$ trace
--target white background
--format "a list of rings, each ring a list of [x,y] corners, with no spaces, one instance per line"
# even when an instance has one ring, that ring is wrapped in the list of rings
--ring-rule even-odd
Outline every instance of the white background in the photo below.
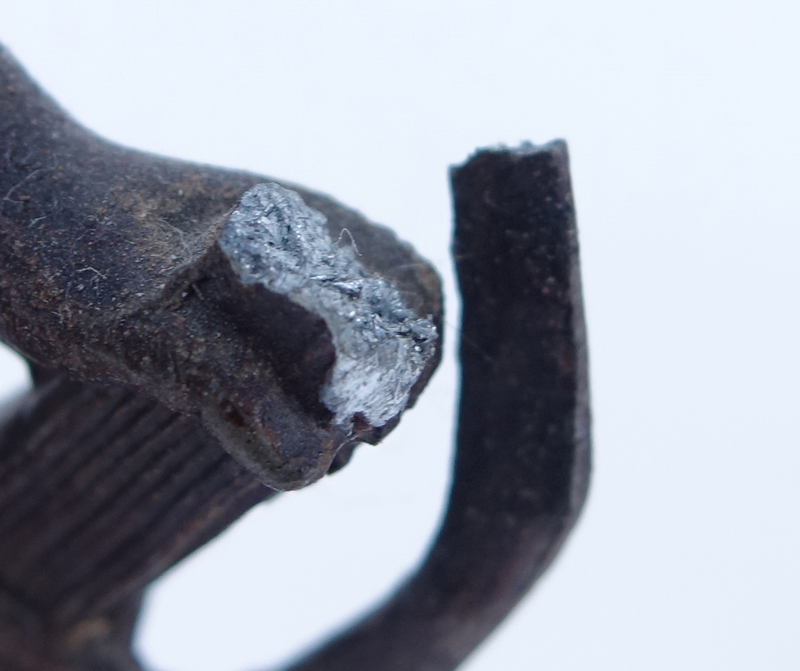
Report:
[[[580,227],[594,403],[595,473],[587,509],[560,559],[514,615],[463,667],[469,671],[800,669],[799,408],[800,5],[796,0],[628,2],[550,1],[141,1],[0,0],[0,39],[78,120],[115,141],[154,152],[274,175],[324,191],[395,229],[438,266],[448,287],[448,358],[431,386],[392,437],[379,447],[363,447],[347,470],[315,486],[254,511],[222,538],[173,571],[151,591],[136,646],[151,668],[169,671],[238,671],[276,664],[365,608],[414,566],[435,528],[445,493],[455,400],[457,303],[448,255],[450,216],[446,170],[479,146],[563,137],[569,142]],[[25,374],[10,356],[2,377],[5,390],[21,384]]]

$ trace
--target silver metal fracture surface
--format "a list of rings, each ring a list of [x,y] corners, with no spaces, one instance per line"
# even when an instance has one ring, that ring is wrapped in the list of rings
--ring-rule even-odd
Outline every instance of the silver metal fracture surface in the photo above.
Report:
[[[428,380],[439,360],[442,301],[438,277],[429,265],[390,232],[324,196],[254,175],[180,162],[125,149],[102,140],[72,121],[30,81],[5,50],[0,51],[0,338],[41,367],[68,371],[75,379],[129,384],[176,412],[195,416],[219,443],[269,487],[281,490],[300,488],[318,479],[358,441],[376,442],[391,429]],[[280,246],[268,257],[269,238],[278,232]],[[265,202],[270,216],[258,210]],[[269,263],[257,269],[256,258]]]
[[[355,415],[360,415],[372,426],[382,426],[405,409],[411,391],[434,353],[438,336],[431,315],[423,319],[409,309],[396,286],[382,277],[369,273],[359,261],[355,245],[341,246],[330,237],[324,215],[306,206],[298,194],[273,183],[257,185],[245,193],[229,220],[218,243],[244,284],[259,283],[322,318],[330,331],[335,350],[335,361],[320,393],[320,399],[334,415],[334,422],[350,429]]]

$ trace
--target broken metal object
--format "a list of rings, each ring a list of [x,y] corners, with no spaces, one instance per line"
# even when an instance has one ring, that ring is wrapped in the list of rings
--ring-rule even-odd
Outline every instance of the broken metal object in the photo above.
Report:
[[[0,303],[0,335],[32,361],[36,387],[6,413],[0,432],[0,666],[11,671],[139,671],[130,651],[130,635],[145,585],[275,490],[303,486],[346,461],[356,442],[382,438],[430,378],[441,352],[441,301],[436,274],[392,234],[322,196],[251,175],[195,166],[124,150],[98,139],[66,118],[28,79],[5,52],[0,51]],[[445,521],[423,565],[384,606],[290,668],[294,671],[444,671],[455,668],[506,615],[554,558],[584,503],[589,474],[589,408],[586,352],[574,212],[564,143],[482,151],[452,173],[456,222],[454,253],[464,302],[461,347],[462,387],[454,481]]]
[[[135,669],[129,637],[144,586],[275,491],[303,486],[344,464],[358,441],[376,442],[391,429],[431,376],[440,356],[441,295],[437,274],[395,235],[323,196],[258,177],[150,156],[108,144],[74,123],[31,82],[6,51],[0,54],[0,335],[31,361],[36,388],[5,414],[0,443],[0,667],[11,669]],[[352,371],[345,364],[356,355],[366,361],[380,359],[381,370]],[[326,302],[353,313],[352,321],[325,312]],[[258,236],[248,229],[248,218],[262,224]],[[281,287],[269,272],[280,263]]]
[[[5,51],[0,51],[0,338],[41,367],[63,369],[80,380],[130,384],[178,413],[193,415],[236,458],[270,487],[281,490],[304,487],[325,474],[341,448],[362,441],[375,442],[386,434],[429,379],[439,359],[441,304],[439,281],[434,271],[391,233],[325,197],[294,187],[290,190],[258,176],[178,162],[125,149],[98,138],[72,121],[30,81]],[[352,361],[372,362],[361,370]]]

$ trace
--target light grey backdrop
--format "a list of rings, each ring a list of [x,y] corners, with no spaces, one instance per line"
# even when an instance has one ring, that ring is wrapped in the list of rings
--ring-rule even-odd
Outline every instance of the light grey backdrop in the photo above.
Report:
[[[630,2],[554,1],[218,1],[0,0],[0,39],[77,119],[114,141],[159,153],[265,173],[317,188],[393,227],[439,267],[448,287],[448,359],[417,407],[384,445],[362,448],[348,469],[311,488],[254,511],[225,536],[169,574],[150,594],[137,648],[151,667],[172,671],[239,671],[276,663],[367,607],[418,561],[438,521],[446,485],[456,384],[454,353],[458,309],[448,254],[450,218],[446,170],[479,146],[563,137],[569,141],[580,227],[589,330],[595,426],[595,472],[588,508],[557,564],[509,621],[465,666],[466,671],[800,669],[800,563],[798,470],[800,215],[800,5],[795,0]],[[5,392],[25,382],[21,365],[10,356],[2,359]]]

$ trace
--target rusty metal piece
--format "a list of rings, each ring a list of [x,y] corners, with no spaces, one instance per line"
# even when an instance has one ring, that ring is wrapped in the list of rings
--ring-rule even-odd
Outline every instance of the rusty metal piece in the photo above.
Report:
[[[114,147],[68,120],[0,48],[0,255],[0,335],[31,360],[36,387],[0,418],[0,664],[10,671],[140,671],[130,652],[130,635],[145,585],[275,490],[303,486],[345,463],[357,441],[377,441],[394,426],[407,403],[413,403],[438,362],[441,348],[441,300],[435,272],[389,232],[322,196],[250,175],[176,162]],[[576,231],[565,144],[480,151],[452,174],[456,220],[454,252],[463,300],[462,386],[455,471],[446,518],[426,561],[387,604],[289,669],[293,671],[445,671],[455,668],[498,624],[551,562],[582,509],[589,475],[589,398]]]

